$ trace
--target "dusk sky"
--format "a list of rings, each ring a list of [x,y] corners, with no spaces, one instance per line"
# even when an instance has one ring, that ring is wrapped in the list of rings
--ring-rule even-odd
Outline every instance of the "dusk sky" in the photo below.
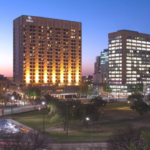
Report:
[[[150,0],[123,0],[125,1],[117,0],[6,0],[0,0],[0,62],[0,74],[3,74],[5,76],[13,76],[13,20],[18,17],[22,15],[38,16],[43,17],[59,19],[82,22],[82,75],[92,75],[94,71],[94,67],[95,57],[100,55],[100,53],[103,49],[108,48],[108,33],[123,29],[136,31],[144,33],[150,34]]]

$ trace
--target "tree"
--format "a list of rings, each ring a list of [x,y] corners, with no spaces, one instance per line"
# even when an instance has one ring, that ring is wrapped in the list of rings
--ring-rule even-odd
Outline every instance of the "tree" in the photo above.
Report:
[[[15,92],[13,92],[12,97],[13,95],[15,99],[20,100],[21,100],[21,98],[20,94],[19,94]]]
[[[145,102],[140,100],[137,100],[133,102],[133,106],[132,104],[130,108],[137,111],[140,115],[141,116],[145,114],[146,112],[147,114],[149,110],[150,112],[150,106],[148,106]]]
[[[105,84],[103,87],[103,91],[108,93],[108,96],[111,92],[112,94],[112,88],[110,88],[110,86]]]
[[[128,96],[127,100],[133,102],[136,100],[137,101],[143,101],[144,97],[142,94],[138,93],[139,94],[133,94]]]
[[[150,148],[150,133],[145,133],[147,132],[142,131],[141,136],[141,138],[144,142],[145,143],[144,150],[149,150]]]
[[[92,84],[89,82],[83,82],[85,83],[81,83],[79,86],[79,93],[83,94],[87,94],[86,95],[88,94],[91,95],[92,93],[93,88],[93,84]]]
[[[41,90],[39,88],[35,87],[34,87],[30,89],[25,93],[26,96],[31,97],[32,95],[33,98],[38,97],[42,96],[41,95]]]
[[[97,96],[99,97],[95,97],[90,101],[97,107],[99,107],[106,106],[107,102],[103,100],[101,96]]]
[[[138,84],[134,84],[128,85],[128,92],[135,93],[133,94],[143,93],[143,89],[144,87],[143,83],[136,83]]]
[[[149,110],[150,112],[150,108],[143,100],[144,96],[143,95],[138,93],[139,94],[133,94],[128,96],[128,101],[134,102],[133,103],[130,108],[137,111],[140,115],[141,116],[145,114],[146,112],[147,114]]]
[[[0,139],[5,142],[0,142],[0,147],[3,147],[3,150],[38,150],[36,149],[40,150],[48,148],[49,145],[48,145],[50,141],[48,136],[45,135],[38,131],[33,131],[35,130],[31,131],[27,133],[21,132],[21,131],[17,133],[12,133],[0,134]]]
[[[140,137],[141,133],[141,129],[139,128],[137,128],[133,126],[129,125],[128,127],[121,129],[119,129],[114,132],[112,136],[108,141],[108,149],[111,150],[131,150],[131,146],[133,150],[133,146],[135,150],[143,150],[143,147],[144,143],[142,142]]]

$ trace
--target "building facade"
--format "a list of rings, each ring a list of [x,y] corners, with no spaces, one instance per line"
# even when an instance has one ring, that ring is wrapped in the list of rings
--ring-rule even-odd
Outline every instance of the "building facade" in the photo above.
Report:
[[[7,86],[8,88],[7,84],[8,82],[7,78],[2,75],[0,75],[0,96],[2,93],[7,91]]]
[[[94,64],[94,68],[93,81],[94,84],[100,84],[100,80],[101,66],[101,57],[99,56],[96,57],[96,62]]]
[[[107,84],[109,80],[108,75],[109,68],[108,64],[109,58],[108,60],[109,54],[109,53],[108,49],[104,49],[100,54],[101,55],[96,57],[96,61],[94,65],[93,83],[94,85],[94,91],[99,94],[103,94],[103,88],[102,88],[104,84]]]
[[[101,68],[101,72],[100,75],[101,73],[100,77],[101,75],[100,79],[100,83],[108,83],[109,79],[109,74],[108,76],[109,70],[109,64],[108,60],[109,62],[108,56],[109,58],[109,53],[108,49],[104,49],[103,53],[102,51],[101,54],[101,59],[100,64]]]
[[[120,30],[118,31],[113,33],[109,33],[108,35],[109,41],[109,83],[114,87],[118,87],[118,89],[113,89],[122,92],[127,92],[127,85],[130,84],[138,84],[136,83],[150,84],[150,75],[148,71],[148,69],[150,66],[150,35],[132,31],[124,30]]]
[[[101,71],[101,62],[100,64],[101,60],[101,57],[99,56],[96,57],[96,62],[94,64],[94,74],[100,73]]]
[[[82,82],[86,82],[93,83],[93,76],[91,75],[87,75],[89,76],[82,76]]]
[[[14,81],[16,85],[20,86],[21,85],[29,86],[30,85],[48,86],[55,85],[78,85],[81,81],[81,74],[82,70],[81,66],[82,58],[82,26],[81,22],[77,22],[61,20],[31,16],[25,16],[23,15],[14,20],[13,25],[13,37],[14,41],[13,52],[14,59],[13,66]]]
[[[96,62],[94,64],[94,70],[93,79],[93,83],[96,85],[106,83],[108,83],[108,79],[109,65],[108,66],[109,62],[108,64],[109,58],[108,60],[109,55],[109,51],[108,49],[104,49],[101,53],[101,56],[97,56],[96,58]]]

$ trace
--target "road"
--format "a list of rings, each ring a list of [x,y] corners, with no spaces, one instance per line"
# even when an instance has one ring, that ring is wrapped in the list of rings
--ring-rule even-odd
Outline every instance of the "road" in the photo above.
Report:
[[[52,148],[54,150],[64,149],[69,150],[92,150],[92,144],[90,143],[64,143],[60,144],[59,143],[55,144],[49,144],[49,148]],[[93,143],[93,150],[96,149],[107,150],[107,143]]]
[[[33,111],[34,110],[34,106],[32,105],[28,105],[24,106],[13,106],[12,109],[12,114],[20,113],[24,112]],[[4,109],[4,115],[11,115],[11,107],[7,107],[5,108]]]

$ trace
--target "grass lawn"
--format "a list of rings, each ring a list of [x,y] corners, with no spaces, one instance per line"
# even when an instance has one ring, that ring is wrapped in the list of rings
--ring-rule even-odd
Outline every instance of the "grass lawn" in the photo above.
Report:
[[[68,137],[66,137],[66,131],[63,130],[63,119],[58,116],[52,117],[54,118],[48,117],[48,115],[47,110],[40,110],[42,111],[38,111],[26,113],[22,114],[14,115],[13,119],[32,128],[39,130],[42,129],[43,125],[43,113],[44,115],[44,121],[46,133],[47,134],[51,137],[57,140],[63,141],[68,140],[91,140],[91,125],[74,128],[72,128],[82,124],[83,123],[77,120],[69,120],[69,124]],[[93,140],[106,140],[111,136],[114,131],[120,128],[125,127],[130,124],[144,128],[142,129],[150,132],[150,118],[149,120],[150,115],[146,114],[144,118],[136,120],[131,119],[139,117],[138,113],[130,109],[130,104],[125,103],[121,102],[122,103],[116,102],[118,103],[108,103],[106,107],[101,108],[102,114],[99,122],[103,122],[112,121],[112,123],[105,124],[98,127],[97,126],[93,126]],[[124,119],[128,119],[126,118],[131,118],[130,120],[126,121],[116,122],[116,120]],[[59,129],[62,128],[61,130],[57,130],[58,128]],[[54,129],[56,130],[52,130],[53,129]]]

